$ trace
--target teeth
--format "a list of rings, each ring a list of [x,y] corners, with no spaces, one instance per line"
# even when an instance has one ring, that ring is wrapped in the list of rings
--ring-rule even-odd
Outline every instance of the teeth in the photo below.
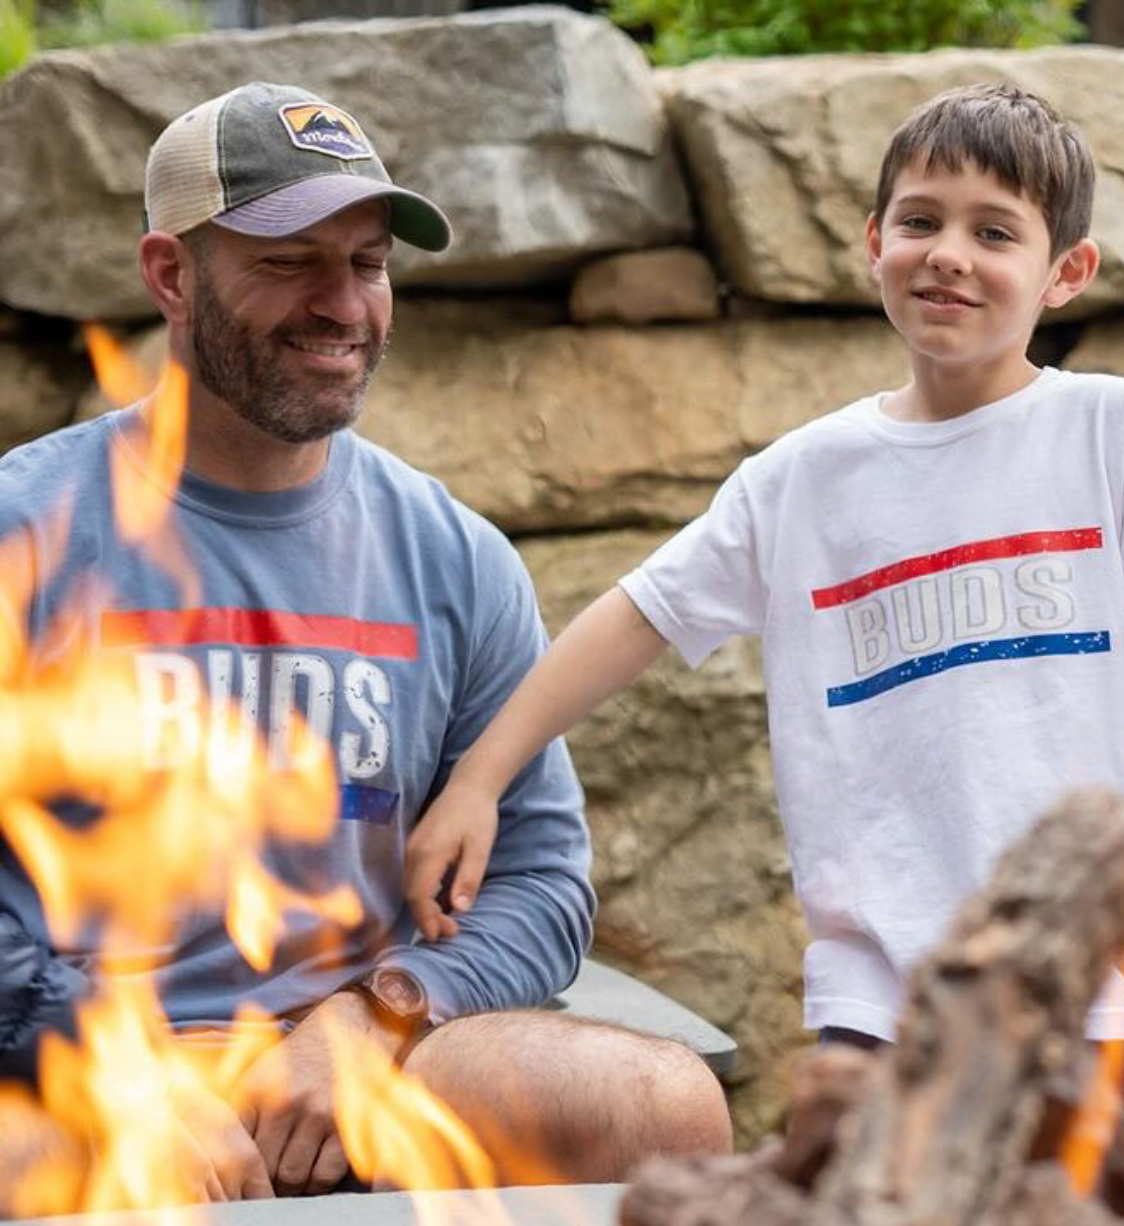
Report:
[[[293,339],[289,342],[297,349],[314,354],[332,357],[343,357],[349,355],[353,348],[352,344],[337,344],[303,341]]]
[[[926,300],[941,304],[950,304],[963,303],[962,299],[948,295],[930,291],[922,292],[922,297]]]

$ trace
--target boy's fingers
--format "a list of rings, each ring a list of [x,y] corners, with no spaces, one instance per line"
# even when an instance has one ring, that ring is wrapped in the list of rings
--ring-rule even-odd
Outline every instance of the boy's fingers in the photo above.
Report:
[[[420,909],[434,902],[440,891],[446,871],[456,857],[443,849],[427,849],[417,845],[407,848],[405,871],[405,892],[409,905],[417,918]]]
[[[460,912],[467,912],[476,900],[487,864],[490,847],[490,842],[480,843],[474,840],[464,845],[450,890],[453,909]]]
[[[436,899],[432,897],[411,897],[410,906],[416,925],[424,938],[428,941],[436,940],[441,933],[441,921],[443,917],[443,913]]]

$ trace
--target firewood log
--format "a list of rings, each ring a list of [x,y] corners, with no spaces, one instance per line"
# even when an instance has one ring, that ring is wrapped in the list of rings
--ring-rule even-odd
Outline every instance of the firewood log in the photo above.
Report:
[[[621,1220],[628,1226],[989,1226],[1097,1226],[1118,1220],[1103,1204],[1076,1201],[1057,1165],[1047,1159],[1065,1128],[1058,1126],[1058,1105],[1075,1098],[1081,1070],[1089,1064],[1082,1022],[1097,992],[1124,947],[1124,804],[1114,795],[1090,791],[1068,797],[1001,858],[988,885],[964,904],[944,941],[913,974],[895,1046],[873,1056],[853,1107],[839,1122],[836,1155],[807,1195],[783,1182],[780,1171],[792,1178],[801,1163],[743,1159],[742,1167],[691,1166],[650,1163],[624,1200]]]

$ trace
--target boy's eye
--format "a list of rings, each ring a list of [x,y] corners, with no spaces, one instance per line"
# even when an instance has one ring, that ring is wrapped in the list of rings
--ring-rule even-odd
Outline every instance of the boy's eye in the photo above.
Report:
[[[923,215],[911,215],[902,219],[900,223],[903,229],[908,231],[927,232],[935,228],[936,223],[930,218]]]
[[[989,242],[1000,243],[1013,241],[1013,236],[1003,228],[995,226],[989,226],[980,230],[980,237]]]

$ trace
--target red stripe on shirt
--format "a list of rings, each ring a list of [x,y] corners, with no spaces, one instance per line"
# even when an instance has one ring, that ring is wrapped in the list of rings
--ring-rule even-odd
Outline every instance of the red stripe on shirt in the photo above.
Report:
[[[227,643],[247,647],[290,647],[348,650],[360,655],[416,659],[418,654],[417,631],[414,625],[364,621],[334,616],[236,608],[204,607],[181,610],[136,610],[104,612],[101,619],[102,642],[107,646],[122,647],[157,646],[183,646],[210,643]]]
[[[970,563],[1042,552],[1059,552],[1101,548],[1103,544],[1101,527],[1069,530],[1032,532],[970,543],[934,553],[905,559],[837,585],[813,590],[812,598],[815,609],[823,609],[848,603],[876,591],[914,578],[939,572]]]

